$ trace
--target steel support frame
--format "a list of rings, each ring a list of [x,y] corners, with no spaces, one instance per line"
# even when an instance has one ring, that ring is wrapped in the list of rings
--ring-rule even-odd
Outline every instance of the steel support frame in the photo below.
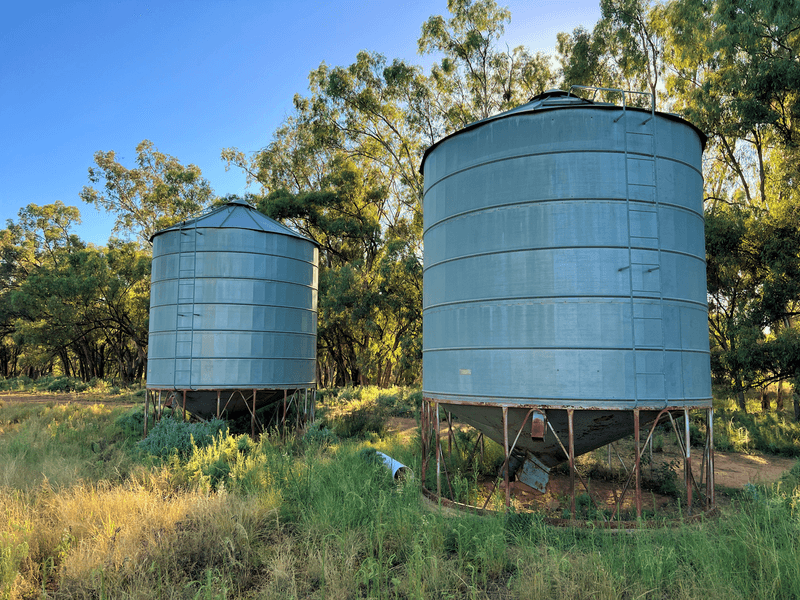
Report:
[[[183,420],[187,419],[187,394],[191,389],[169,389],[152,388],[145,391],[143,438],[148,436],[150,404],[152,404],[154,423],[158,423],[163,416],[163,411],[166,406],[174,411],[178,406],[182,412]],[[308,423],[313,423],[315,419],[317,391],[316,387],[293,388],[291,396],[288,395],[288,388],[283,390],[284,394],[282,415],[276,425],[280,425],[285,430],[287,413],[293,402],[296,406],[296,412],[295,425],[298,429]],[[240,396],[251,417],[251,436],[255,438],[257,428],[260,433],[266,430],[265,425],[261,423],[256,415],[257,391],[274,391],[274,388],[255,388],[251,389],[236,389],[232,390],[212,389],[203,391],[216,392],[216,417],[220,418],[232,401]],[[226,402],[222,405],[223,391],[230,392]],[[300,403],[301,397],[303,402],[302,413]]]
[[[687,497],[687,516],[693,516],[693,490],[702,499],[705,511],[715,508],[714,473],[714,408],[678,407],[663,408],[651,423],[644,444],[641,439],[640,414],[641,408],[629,409],[633,414],[633,433],[635,448],[634,464],[630,471],[618,455],[628,476],[620,496],[615,495],[615,515],[620,516],[625,497],[633,482],[635,493],[635,504],[637,519],[642,517],[642,489],[641,484],[642,456],[648,447],[652,448],[652,439],[657,425],[670,421],[683,459],[683,476]],[[532,413],[550,410],[567,410],[568,436],[566,447],[548,420],[548,426],[570,465],[570,495],[572,520],[576,520],[576,504],[575,481],[576,475],[595,506],[599,507],[587,483],[575,467],[574,408],[550,406],[510,404],[491,404],[479,402],[481,406],[495,406],[502,411],[504,460],[501,470],[505,488],[505,508],[511,507],[509,460]],[[439,412],[440,406],[445,407],[453,402],[425,397],[422,403],[420,416],[423,489],[431,452],[436,456],[436,497],[441,498],[441,478],[443,471],[452,494],[452,487],[443,459]],[[700,483],[696,480],[692,471],[690,411],[705,411],[707,432],[702,457]],[[508,408],[528,409],[512,443],[509,447]],[[452,451],[452,416],[447,410],[445,420],[448,427],[448,448]],[[673,413],[684,417],[684,427],[683,436],[678,430]],[[499,474],[481,509],[485,510],[500,480]],[[483,438],[482,431],[476,446]],[[457,402],[462,405],[470,402]]]

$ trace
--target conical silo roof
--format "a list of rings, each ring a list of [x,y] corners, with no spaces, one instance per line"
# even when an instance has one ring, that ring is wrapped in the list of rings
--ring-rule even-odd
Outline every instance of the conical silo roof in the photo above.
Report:
[[[191,228],[237,228],[290,236],[317,244],[314,240],[307,238],[260,212],[254,207],[242,199],[235,199],[223,205],[213,209],[193,219],[186,220],[167,228],[161,230],[153,234],[153,238],[166,232]]]

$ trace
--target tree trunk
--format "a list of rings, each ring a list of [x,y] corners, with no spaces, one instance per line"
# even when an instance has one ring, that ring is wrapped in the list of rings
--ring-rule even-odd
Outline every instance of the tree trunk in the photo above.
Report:
[[[779,380],[777,389],[776,406],[776,411],[781,412],[784,410],[783,382]]]
[[[793,389],[792,394],[794,411],[794,415],[795,421],[800,422],[800,397],[797,393],[795,389]]]
[[[746,413],[747,411],[746,406],[746,402],[744,393],[744,389],[740,380],[738,376],[734,378],[734,389],[736,396],[738,405],[741,410]]]
[[[768,395],[767,387],[765,386],[760,388],[760,397],[762,412],[767,413],[770,408],[770,403]]]

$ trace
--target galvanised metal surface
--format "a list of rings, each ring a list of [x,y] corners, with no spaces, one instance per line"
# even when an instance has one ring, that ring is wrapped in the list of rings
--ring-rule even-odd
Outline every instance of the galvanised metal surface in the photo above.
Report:
[[[623,420],[628,435],[627,418],[615,415],[620,410],[712,406],[707,318],[701,159],[706,137],[693,126],[676,116],[640,109],[595,103],[553,90],[520,107],[469,126],[430,147],[423,158],[424,187],[423,395],[428,398],[486,402],[496,405],[540,405],[588,410],[609,409],[615,414],[593,412],[591,419]],[[461,405],[453,410],[469,421],[474,408]],[[603,432],[597,441],[611,437]]]
[[[317,309],[318,249],[314,243],[260,213],[244,202],[235,201],[198,218],[156,233],[153,237],[153,251],[147,387],[153,389],[282,389],[312,386],[315,380]]]

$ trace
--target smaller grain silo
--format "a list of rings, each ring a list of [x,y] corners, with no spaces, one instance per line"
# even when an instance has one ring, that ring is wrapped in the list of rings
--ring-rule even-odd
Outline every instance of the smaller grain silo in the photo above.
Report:
[[[155,233],[153,243],[147,387],[160,408],[166,400],[199,417],[230,415],[250,412],[255,430],[257,408],[283,401],[284,417],[287,403],[297,402],[301,414],[310,414],[315,386],[317,313],[318,245],[264,215],[242,200],[235,200],[193,219]]]

